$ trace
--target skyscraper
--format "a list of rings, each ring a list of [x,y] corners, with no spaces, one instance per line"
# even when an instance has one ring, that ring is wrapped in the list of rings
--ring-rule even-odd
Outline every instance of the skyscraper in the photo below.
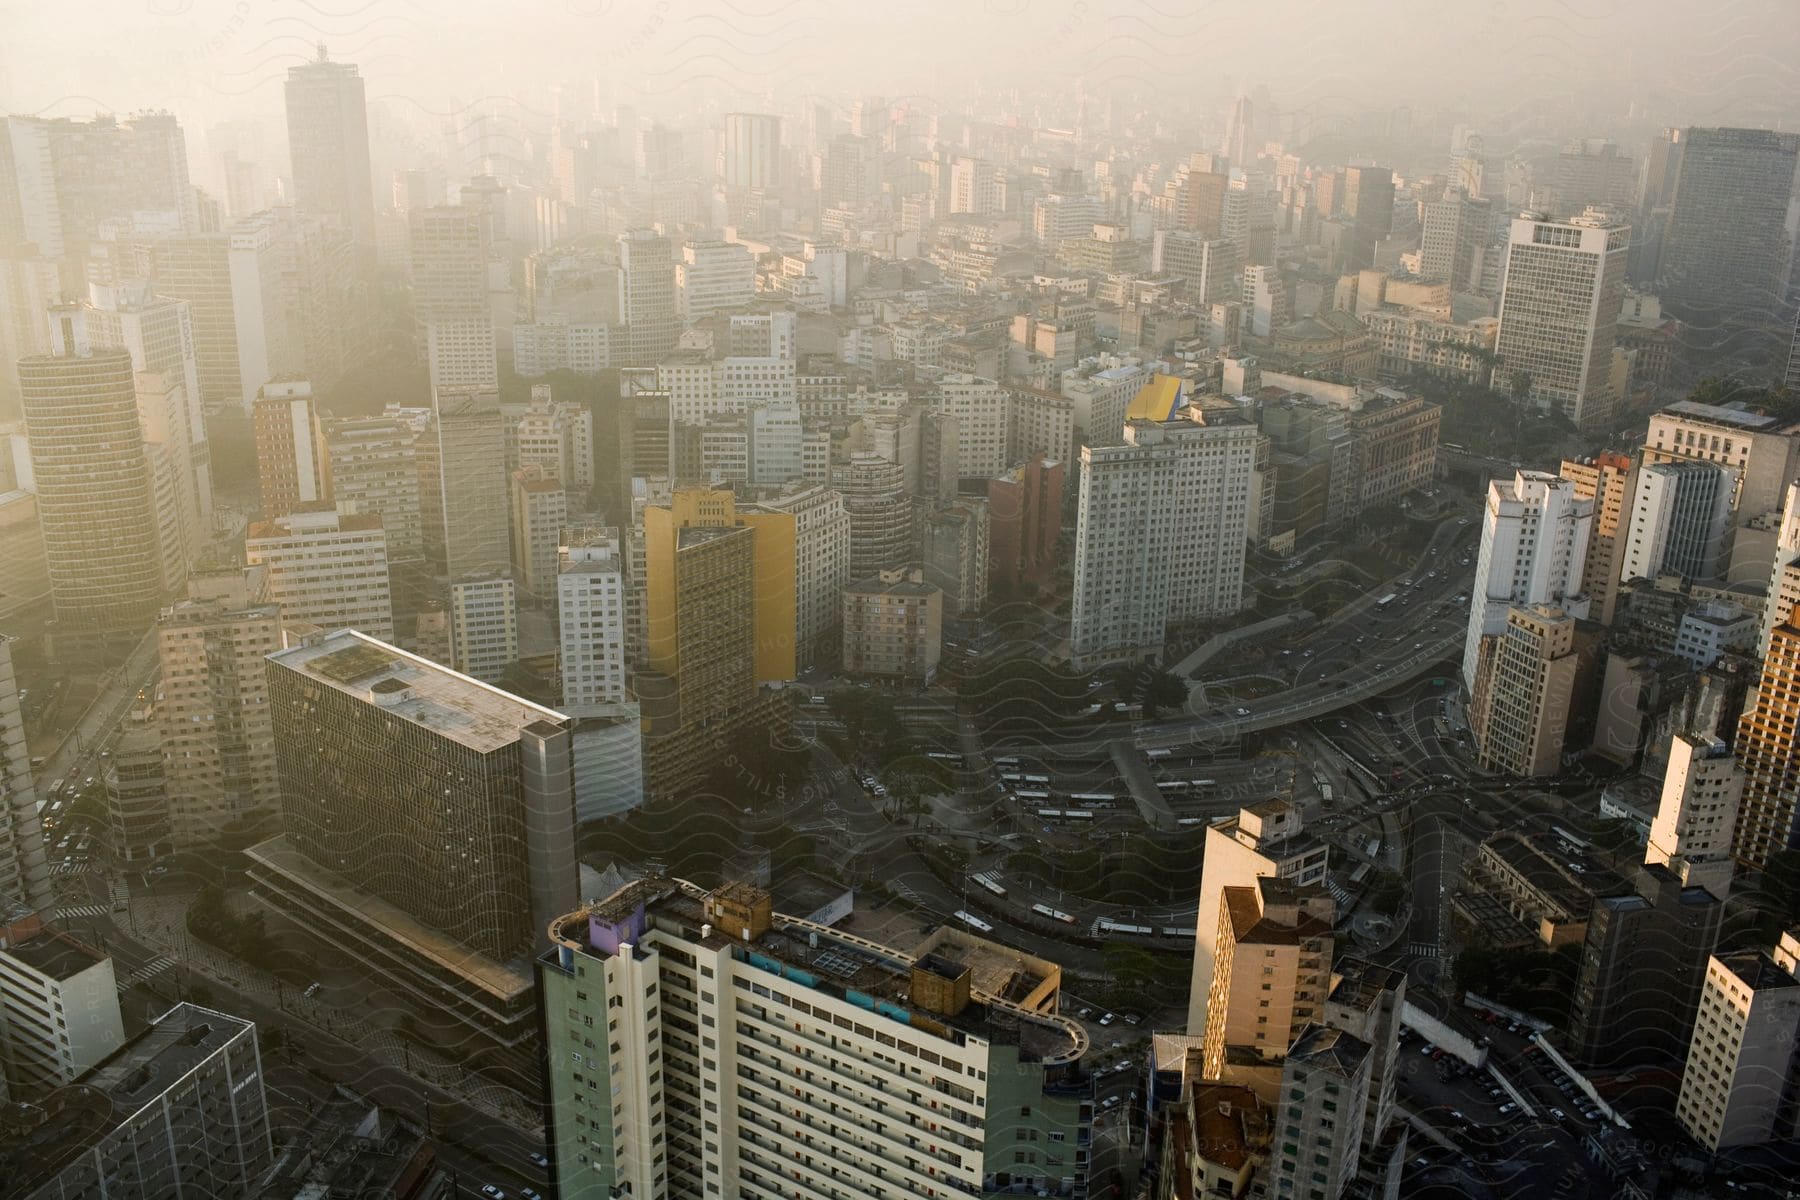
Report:
[[[1646,861],[1666,865],[1687,885],[1704,887],[1722,901],[1728,892],[1732,872],[1730,852],[1746,779],[1729,747],[1716,737],[1678,733],[1672,738],[1659,806],[1650,830]]]
[[[52,906],[54,899],[21,712],[19,693],[12,658],[13,638],[0,633],[0,893],[41,911]]]
[[[617,242],[618,263],[619,319],[626,327],[625,345],[614,356],[615,363],[628,366],[652,366],[673,349],[681,331],[676,289],[674,248],[671,239],[649,230],[635,230],[621,235]]]
[[[1730,468],[1704,461],[1647,464],[1638,473],[1631,508],[1619,545],[1619,582],[1655,578],[1664,573],[1682,576],[1685,581],[1717,579],[1722,576],[1735,474]]]
[[[263,519],[277,519],[299,510],[299,506],[333,500],[329,452],[320,416],[314,402],[310,384],[303,381],[271,382],[260,389],[252,408],[252,426],[256,443],[258,488]]]
[[[944,928],[914,952],[901,952],[775,911],[766,890],[735,881],[708,892],[671,879],[640,880],[555,922],[552,951],[537,961],[546,1039],[548,1135],[565,1195],[698,1196],[716,1179],[743,1195],[889,1200],[1007,1193],[1086,1194],[1093,1109],[1089,1040],[1074,1021],[1056,1014],[1062,972],[1056,964]],[[585,1083],[595,1078],[610,1081],[603,1101]],[[1003,979],[1016,983],[1004,995],[986,990]]]
[[[578,715],[583,708],[625,701],[624,630],[624,578],[616,541],[597,539],[569,545],[563,550],[557,582],[559,633],[559,669],[562,682],[562,699],[565,709]]]
[[[1525,216],[1512,221],[1500,304],[1497,346],[1501,375],[1541,407],[1557,411],[1582,428],[1603,428],[1611,420],[1619,399],[1613,387],[1613,356],[1626,272],[1630,227],[1598,211],[1563,220]]]
[[[1797,1124],[1788,1100],[1793,1089],[1796,1041],[1800,1039],[1800,982],[1791,971],[1760,950],[1742,950],[1711,957],[1676,1106],[1676,1117],[1686,1131],[1711,1152],[1793,1138]]]
[[[284,624],[313,624],[325,629],[353,628],[375,637],[393,637],[392,599],[385,535],[379,515],[346,515],[327,503],[308,506],[281,518],[251,522],[245,533],[245,559],[249,565],[266,567],[269,600],[279,605]]]
[[[488,295],[488,237],[481,210],[467,206],[441,206],[414,210],[409,214],[414,313],[428,352],[430,381],[433,388],[496,387],[498,380],[498,353],[493,314]]]
[[[397,415],[330,420],[326,436],[333,494],[341,513],[378,515],[382,520],[390,563],[416,562],[424,556],[424,534],[414,430],[404,418]]]
[[[1580,662],[1575,650],[1575,620],[1559,609],[1547,606],[1508,608],[1505,627],[1497,637],[1483,638],[1469,705],[1469,725],[1483,769],[1526,777],[1553,775],[1561,769],[1564,740],[1572,714],[1572,704]]]
[[[727,189],[775,189],[781,185],[781,118],[775,115],[751,113],[727,113],[724,119],[724,144],[721,156],[721,176]]]
[[[508,526],[508,483],[505,467],[503,416],[495,392],[447,389],[434,395],[434,419],[428,438],[435,457],[421,463],[422,485],[435,489],[434,503],[426,507],[438,520],[426,522],[426,542],[449,577],[508,569],[511,559]]]
[[[324,218],[348,235],[365,278],[373,280],[375,262],[374,208],[364,84],[355,64],[328,61],[325,45],[320,44],[316,61],[290,68],[285,83],[287,126],[296,207],[301,214]]]
[[[1148,382],[1130,407],[1123,446],[1083,447],[1070,646],[1077,661],[1093,663],[1160,655],[1167,622],[1233,614],[1241,605],[1252,483],[1261,434],[1230,405],[1180,407],[1180,384],[1174,377],[1159,376]]]
[[[84,309],[67,304],[52,311],[52,354],[25,357],[17,364],[56,619],[65,630],[143,631],[154,621],[164,593],[162,543],[151,462],[147,455],[129,351],[92,345]]]
[[[1796,722],[1800,717],[1800,610],[1795,610],[1769,632],[1760,681],[1750,696],[1738,724],[1736,751],[1745,774],[1744,792],[1732,846],[1733,857],[1747,866],[1760,869],[1774,855],[1793,846],[1796,839],[1796,805],[1800,798],[1792,782],[1800,763],[1797,759]]]
[[[1670,215],[1663,240],[1658,291],[1665,308],[1693,326],[1710,343],[1721,339],[1721,325],[1770,320],[1782,308],[1786,238],[1785,224],[1800,146],[1800,135],[1756,129],[1694,127],[1684,132]]]
[[[1542,472],[1519,471],[1512,480],[1494,480],[1489,485],[1473,586],[1469,626],[1463,658],[1463,685],[1473,691],[1483,640],[1498,636],[1505,628],[1511,606],[1557,605],[1576,617],[1586,616],[1586,598],[1581,592],[1582,573],[1593,522],[1593,500],[1578,499],[1574,482]]]
[[[1421,235],[1420,274],[1425,280],[1447,282],[1453,292],[1469,291],[1480,279],[1481,255],[1488,246],[1492,206],[1489,200],[1472,197],[1460,189],[1448,189],[1441,199],[1424,203]]]
[[[1242,886],[1224,886],[1218,894],[1217,938],[1203,1036],[1204,1076],[1215,1079],[1223,1076],[1228,1048],[1246,1047],[1265,1060],[1284,1056],[1301,1027],[1322,1020],[1330,984],[1335,904],[1323,887],[1299,887],[1280,877],[1265,874]]]

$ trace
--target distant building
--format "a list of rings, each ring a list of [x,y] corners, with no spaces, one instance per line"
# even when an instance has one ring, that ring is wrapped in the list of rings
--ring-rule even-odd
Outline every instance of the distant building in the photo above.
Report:
[[[487,683],[499,683],[518,656],[518,616],[517,591],[512,578],[504,573],[475,573],[449,581],[451,661],[448,665],[464,674]]]
[[[1473,586],[1471,611],[1462,667],[1464,687],[1472,691],[1485,642],[1504,633],[1513,606],[1559,605],[1573,617],[1586,616],[1588,606],[1580,586],[1593,524],[1593,501],[1579,498],[1574,482],[1541,472],[1518,471],[1513,480],[1495,480],[1489,484]]]
[[[1560,413],[1583,429],[1606,428],[1620,400],[1612,385],[1613,357],[1630,240],[1630,228],[1599,211],[1562,220],[1524,215],[1511,223],[1505,281],[1502,288],[1496,349],[1501,373],[1541,407]]]
[[[268,599],[280,607],[283,624],[305,623],[329,629],[352,628],[376,637],[392,637],[394,629],[385,533],[379,515],[342,515],[334,506],[313,506],[275,519],[252,522],[246,529],[245,555],[248,565],[266,570]]]
[[[45,849],[34,778],[21,712],[20,692],[11,654],[15,638],[0,632],[0,895],[13,897],[35,910],[48,910],[56,901]]]
[[[1062,526],[1062,499],[1066,469],[1064,463],[1035,458],[987,482],[989,522],[989,591],[1009,595],[1016,594],[1022,586],[1047,583],[1056,564],[1056,550]]]

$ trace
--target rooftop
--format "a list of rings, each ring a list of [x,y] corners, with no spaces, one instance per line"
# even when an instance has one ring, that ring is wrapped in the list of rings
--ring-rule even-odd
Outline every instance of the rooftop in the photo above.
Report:
[[[58,982],[65,981],[107,960],[99,951],[63,933],[46,929],[37,935],[11,945],[3,952],[40,974]]]
[[[1314,1024],[1305,1027],[1288,1050],[1288,1063],[1302,1064],[1313,1069],[1325,1069],[1346,1079],[1354,1074],[1371,1050],[1368,1044],[1344,1031],[1327,1026]]]
[[[562,714],[350,629],[334,632],[270,656],[270,661],[319,681],[358,701],[377,705],[390,714],[481,753],[490,753],[515,743],[523,730],[540,721],[559,726],[570,720]]]
[[[1755,949],[1716,955],[1721,965],[1735,974],[1737,978],[1754,991],[1800,987],[1800,982],[1790,972],[1774,962],[1766,953]]]
[[[1088,1036],[1078,1023],[1031,1008],[1012,997],[1039,996],[1049,987],[1053,1004],[1055,980],[1041,980],[1031,969],[1043,961],[946,927],[913,954],[779,912],[772,913],[769,930],[753,940],[736,938],[710,924],[706,912],[707,891],[686,881],[648,877],[552,923],[551,942],[575,952],[605,959],[629,943],[642,949],[656,932],[716,950],[729,946],[742,961],[841,998],[889,1018],[926,1029],[939,1028],[956,1041],[969,1036],[1018,1046],[1024,1056],[1046,1062],[1069,1062],[1088,1051]],[[917,1011],[911,993],[913,967],[953,961],[971,972],[971,1004],[957,1015]],[[597,942],[596,926],[611,929]]]
[[[1745,430],[1773,432],[1779,422],[1778,418],[1765,414],[1752,412],[1740,404],[1722,406],[1710,405],[1688,400],[1682,400],[1667,405],[1661,411],[1697,421],[1728,426]]]
[[[38,1104],[0,1107],[0,1180],[4,1180],[8,1195],[25,1195],[56,1175],[172,1087],[237,1036],[255,1028],[250,1022],[183,1002],[167,1012],[76,1083],[55,1090]]]

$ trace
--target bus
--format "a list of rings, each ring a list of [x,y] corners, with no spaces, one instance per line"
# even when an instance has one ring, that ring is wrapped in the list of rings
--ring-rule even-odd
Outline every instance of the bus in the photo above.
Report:
[[[1171,751],[1166,748],[1156,748],[1145,751],[1147,757],[1151,759],[1157,759],[1166,758],[1171,755]]]
[[[1003,756],[993,759],[994,765],[1005,767],[1016,767],[1020,765],[1020,759],[1015,756]]]
[[[1201,789],[1214,787],[1217,781],[1210,779],[1196,779],[1189,781],[1192,787]]]
[[[1000,881],[999,877],[993,871],[971,876],[971,880],[995,896],[1004,897],[1008,894],[1008,890]]]
[[[1191,940],[1195,938],[1196,932],[1195,928],[1189,927],[1165,926],[1161,931],[1163,937]]]
[[[1141,936],[1153,936],[1156,932],[1154,927],[1146,925],[1140,925],[1117,922],[1106,918],[1101,918],[1096,923],[1096,930],[1101,933],[1106,933]]]
[[[1021,775],[1015,772],[1003,772],[1000,777],[1004,782],[1013,783],[1018,783],[1022,781]]]
[[[1043,820],[1056,820],[1061,818],[1062,814],[1062,810],[1058,809],[1036,809],[1036,815]]]
[[[1078,821],[1092,821],[1096,815],[1090,810],[1076,809],[1062,810],[1062,819]]]
[[[1041,916],[1071,925],[1076,924],[1075,919],[1072,915],[1052,908],[1042,903],[1037,903],[1032,906],[1032,911]]]
[[[1022,778],[1024,782],[1032,784],[1044,785],[1048,785],[1050,781],[1049,777],[1045,775],[1024,774]]]
[[[1178,826],[1188,827],[1201,825],[1206,823],[1206,819],[1199,817],[1187,817],[1178,819]]]
[[[928,751],[926,757],[933,760],[955,762],[960,762],[962,758],[960,754],[938,751]]]
[[[1071,793],[1069,798],[1085,806],[1110,805],[1115,802],[1116,798],[1112,793]]]
[[[1391,604],[1397,597],[1397,593],[1390,593],[1378,599],[1375,603],[1376,608],[1384,608]]]
[[[961,922],[978,932],[989,933],[993,932],[993,926],[980,918],[964,910],[957,910],[954,915]]]
[[[1014,794],[1017,798],[1025,800],[1047,800],[1051,797],[1048,792],[1043,790],[1017,790]]]

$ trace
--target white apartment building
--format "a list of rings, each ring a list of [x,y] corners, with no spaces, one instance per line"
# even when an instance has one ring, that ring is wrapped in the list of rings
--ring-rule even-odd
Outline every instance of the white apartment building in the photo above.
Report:
[[[1046,458],[1056,462],[1072,461],[1075,444],[1074,401],[1057,393],[1033,388],[1008,386],[1006,466],[1003,470],[1030,460]]]
[[[1735,477],[1729,468],[1705,462],[1650,463],[1639,469],[1628,515],[1618,535],[1619,582],[1655,578],[1664,573],[1680,575],[1687,581],[1716,579],[1722,575]]]
[[[1222,411],[1186,408],[1168,420],[1131,420],[1122,446],[1082,448],[1070,651],[1077,663],[1097,663],[1160,655],[1167,622],[1233,613],[1240,608],[1252,486],[1261,435],[1255,426]]]
[[[1630,237],[1629,227],[1593,210],[1563,221],[1525,215],[1513,221],[1510,228],[1496,347],[1502,374],[1527,378],[1529,396],[1541,407],[1561,412],[1583,429],[1605,427],[1620,400],[1613,387],[1613,362],[1617,323],[1622,301]]]
[[[1651,415],[1641,454],[1645,464],[1691,460],[1710,462],[1732,470],[1735,483],[1731,507],[1738,523],[1783,509],[1788,487],[1800,473],[1800,424],[1782,422],[1779,418],[1734,407],[1707,405],[1691,401],[1679,401]]]
[[[417,561],[425,555],[420,477],[415,446],[417,434],[413,424],[396,412],[381,416],[335,419],[327,424],[327,443],[332,475],[333,496],[341,514],[377,514],[382,520],[391,563]]]
[[[822,647],[830,643],[841,619],[841,595],[851,578],[851,520],[841,494],[825,486],[790,487],[775,496],[765,495],[758,502],[739,506],[745,511],[790,513],[795,521],[796,637],[797,665],[803,669],[814,664]]]
[[[285,278],[292,249],[292,234],[284,228],[276,210],[268,210],[234,224],[229,235],[228,267],[240,393],[236,401],[247,413],[261,387],[275,378],[306,373],[304,333]]]
[[[1800,983],[1790,970],[1759,951],[1741,951],[1710,957],[1675,1112],[1683,1128],[1710,1152],[1794,1137],[1796,1123],[1788,1106],[1796,1041],[1800,1036]]]
[[[511,577],[500,573],[482,573],[451,580],[449,609],[452,658],[451,668],[482,682],[496,684],[501,681],[507,668],[518,656],[518,630],[516,589]]]
[[[616,540],[564,547],[557,583],[559,635],[559,667],[562,683],[562,705],[566,712],[588,706],[622,703],[625,699],[625,591],[623,570]]]
[[[246,530],[245,552],[247,565],[266,567],[269,601],[279,605],[284,624],[308,623],[328,630],[351,628],[375,638],[393,638],[393,620],[385,533],[380,516],[369,514],[342,514],[334,507],[291,514],[272,520],[253,522]]]
[[[125,1043],[117,983],[112,959],[78,940],[44,926],[37,917],[22,911],[0,927],[0,1063],[13,1101],[39,1100],[51,1090],[73,1082]]]
[[[537,378],[558,370],[594,376],[612,365],[612,329],[604,323],[572,320],[566,313],[540,313],[537,321],[515,324],[512,329],[514,372],[522,378]]]
[[[926,1200],[1002,1192],[1085,1195],[1093,1105],[1091,1089],[1073,1085],[1090,1046],[1077,1022],[1055,1015],[1061,972],[1054,964],[947,929],[912,954],[773,911],[767,891],[731,882],[711,892],[651,877],[551,924],[552,951],[537,961],[548,1053],[549,1136],[565,1191],[581,1195],[632,1195],[649,1200],[718,1194],[750,1200]],[[982,989],[1004,977],[1019,984],[1007,999]]]
[[[1727,745],[1718,739],[1677,733],[1671,743],[1659,806],[1650,831],[1645,861],[1667,865],[1688,886],[1704,887],[1723,902],[1727,894],[1732,874],[1731,848],[1745,781],[1744,773]]]
[[[756,300],[756,264],[748,248],[740,243],[720,241],[689,241],[683,245],[680,259],[676,264],[676,281],[683,320],[690,326],[714,313],[729,311],[747,306]]]
[[[1556,606],[1577,619],[1587,615],[1586,599],[1581,590],[1583,569],[1593,522],[1593,500],[1577,499],[1575,483],[1549,473],[1520,470],[1512,480],[1493,480],[1488,487],[1462,667],[1464,686],[1472,692],[1483,639],[1501,635],[1511,607]]]
[[[1270,265],[1253,265],[1245,267],[1243,272],[1241,301],[1246,321],[1245,332],[1251,337],[1266,338],[1292,322],[1292,305],[1278,268]]]
[[[720,400],[721,373],[717,363],[697,353],[683,353],[672,359],[665,358],[656,365],[656,390],[667,393],[673,421],[678,424],[705,425],[713,415],[726,411]]]

